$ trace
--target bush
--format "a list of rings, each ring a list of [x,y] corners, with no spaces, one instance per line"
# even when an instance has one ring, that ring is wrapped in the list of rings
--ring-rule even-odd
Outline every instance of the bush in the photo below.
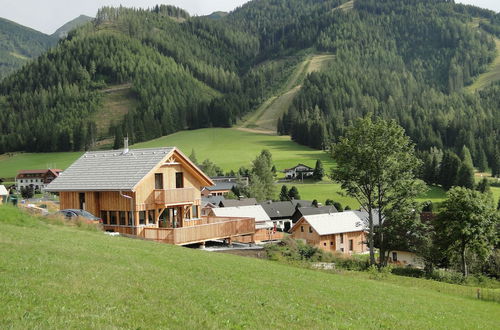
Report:
[[[392,274],[409,277],[421,278],[425,276],[425,271],[421,269],[410,267],[396,267],[392,269]]]

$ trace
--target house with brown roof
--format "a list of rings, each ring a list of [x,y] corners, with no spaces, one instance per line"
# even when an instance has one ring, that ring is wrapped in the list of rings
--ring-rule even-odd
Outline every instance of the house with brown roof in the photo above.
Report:
[[[178,149],[174,147],[129,150],[126,142],[124,150],[87,152],[76,161],[46,188],[46,191],[59,193],[61,209],[83,209],[101,218],[105,230],[142,237],[168,243],[181,245],[204,242],[209,240],[230,238],[238,236],[248,236],[248,240],[252,241],[255,230],[255,219],[245,217],[204,217],[200,214],[201,208],[201,191],[203,187],[213,185],[212,180],[206,175]]]
[[[17,175],[15,179],[15,185],[17,190],[19,191],[23,188],[31,186],[36,190],[42,190],[56,178],[57,178],[63,170],[57,169],[41,169],[39,170],[20,170]]]

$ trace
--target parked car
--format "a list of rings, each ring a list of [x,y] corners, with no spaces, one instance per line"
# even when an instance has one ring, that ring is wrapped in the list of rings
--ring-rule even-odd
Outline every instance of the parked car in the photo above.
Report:
[[[88,220],[90,222],[102,223],[102,219],[93,215],[87,211],[79,209],[66,209],[58,211],[54,214],[58,215],[62,215],[66,218],[69,219],[74,219],[78,217],[81,218]]]

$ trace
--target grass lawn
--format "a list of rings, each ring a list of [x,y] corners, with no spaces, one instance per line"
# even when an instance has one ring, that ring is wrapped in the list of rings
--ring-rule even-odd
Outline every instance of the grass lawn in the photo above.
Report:
[[[214,162],[225,170],[238,170],[240,166],[251,167],[251,162],[264,148],[271,151],[274,163],[278,170],[294,166],[300,163],[313,167],[317,159],[321,159],[326,169],[334,165],[333,161],[327,153],[300,145],[290,140],[289,136],[276,136],[224,128],[212,128],[180,132],[164,137],[143,143],[136,144],[132,148],[145,148],[167,146],[178,146],[188,157],[194,149],[199,162],[207,158]]]
[[[293,186],[296,186],[299,192],[301,199],[308,200],[312,200],[317,199],[319,203],[324,203],[327,199],[331,199],[342,204],[343,208],[348,205],[353,209],[359,208],[359,202],[355,199],[351,197],[342,195],[340,184],[334,183],[327,181],[323,181],[318,183],[314,183],[308,182],[304,183],[296,182],[291,182],[285,183],[289,189]],[[446,197],[445,191],[439,187],[431,186],[428,191],[417,199],[420,202],[431,201],[435,204],[444,201]],[[277,198],[278,198],[281,187],[284,183],[279,183],[277,189]]]
[[[420,286],[417,279],[411,285],[379,281],[353,276],[339,275],[293,267],[269,261],[188,249],[139,240],[106,236],[102,232],[88,231],[74,227],[50,225],[18,212],[12,208],[0,207],[0,300],[0,328],[348,328],[473,328],[494,329],[500,324],[499,304],[491,302],[481,301]]]
[[[170,146],[177,146],[188,156],[195,150],[199,162],[208,158],[226,170],[238,170],[240,166],[250,167],[252,160],[264,149],[269,149],[273,155],[274,163],[279,170],[296,165],[300,162],[313,167],[317,159],[321,159],[326,169],[333,165],[332,159],[324,152],[316,150],[297,144],[285,136],[276,136],[246,132],[235,129],[213,128],[180,132],[143,143],[136,144],[131,148],[146,148]],[[71,153],[39,153],[35,154],[21,153],[0,156],[0,177],[13,178],[19,169],[33,169],[50,167],[65,169],[83,153],[73,152]]]
[[[60,152],[56,153],[11,153],[0,155],[0,178],[14,178],[19,170],[24,169],[42,169],[50,167],[64,169],[73,163],[79,156],[83,154],[82,152]]]

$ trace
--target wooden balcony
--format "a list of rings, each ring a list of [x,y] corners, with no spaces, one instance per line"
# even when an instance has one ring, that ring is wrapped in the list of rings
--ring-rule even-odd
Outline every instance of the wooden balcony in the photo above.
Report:
[[[179,188],[175,189],[158,189],[154,190],[154,196],[156,204],[170,205],[176,205],[189,204],[200,198],[195,188]]]
[[[203,242],[211,240],[230,238],[246,235],[253,235],[255,232],[255,220],[252,218],[218,218],[212,217],[201,219],[207,223],[181,228],[151,228],[145,227],[142,232],[142,237],[164,243],[179,245],[184,245]]]

